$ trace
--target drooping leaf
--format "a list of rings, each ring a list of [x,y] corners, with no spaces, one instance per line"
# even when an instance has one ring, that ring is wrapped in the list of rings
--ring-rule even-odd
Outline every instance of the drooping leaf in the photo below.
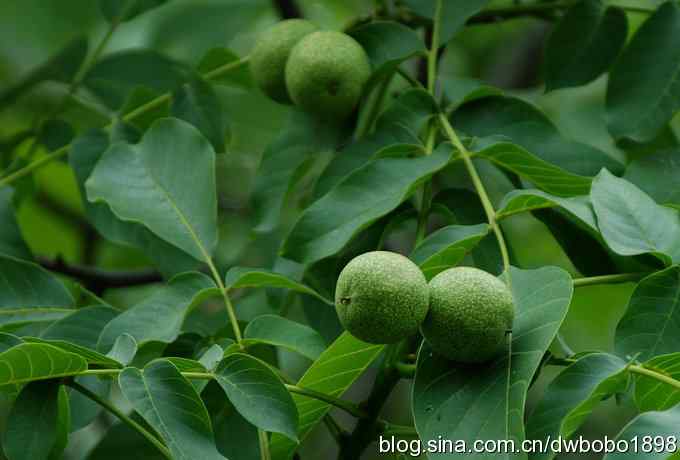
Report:
[[[38,380],[63,377],[77,374],[87,369],[87,362],[80,356],[60,349],[51,345],[40,343],[22,343],[0,353],[0,385],[23,383]]]
[[[107,150],[97,164],[91,176],[86,182],[87,197],[92,202],[105,201],[119,218],[143,224],[157,235],[201,261],[205,261],[215,248],[217,241],[217,207],[215,177],[214,152],[208,141],[192,126],[182,121],[170,118],[156,121],[138,144],[116,143]]]
[[[80,346],[95,349],[101,332],[108,323],[121,312],[110,307],[100,306],[87,307],[76,310],[69,315],[53,323],[44,330],[40,336],[42,339],[67,341]]]
[[[457,32],[464,26],[468,19],[483,9],[491,1],[487,0],[470,0],[463,2],[454,2],[445,0],[441,2],[442,6],[440,17],[441,25],[440,39],[442,44],[444,44],[454,37]],[[432,19],[435,14],[436,0],[404,0],[403,3],[410,7],[414,12],[423,17]]]
[[[410,257],[421,269],[428,280],[440,272],[456,265],[462,261],[466,254],[472,250],[489,232],[490,228],[488,224],[480,224],[468,226],[453,225],[442,228],[431,234],[426,238],[415,248]]]
[[[203,402],[191,383],[183,377],[175,366],[166,360],[158,360],[149,364],[142,370],[130,367],[123,370],[118,379],[121,390],[124,395],[146,422],[158,432],[172,454],[173,458],[186,459],[225,460],[216,449],[210,418]]]
[[[506,137],[532,154],[547,162],[573,174],[584,176],[594,176],[604,167],[617,174],[623,172],[623,165],[608,154],[589,145],[571,140],[563,136],[549,119],[535,106],[518,98],[495,96],[475,100],[464,105],[454,112],[451,118],[454,128],[468,135],[479,137],[501,136]]]
[[[8,419],[6,430],[3,437],[3,449],[9,460],[47,460],[50,454],[57,443],[57,427],[59,412],[58,399],[60,384],[54,381],[41,381],[39,382],[32,382],[23,387],[14,404]]]
[[[671,205],[680,209],[680,149],[666,149],[636,158],[628,165],[624,178],[637,186],[660,204]]]
[[[48,272],[35,264],[23,261],[7,256],[0,255],[0,326],[6,326],[35,322],[52,321],[63,317],[73,312],[74,299],[62,283]]]
[[[627,37],[627,20],[625,12],[621,8],[607,6],[600,0],[585,0],[571,7],[556,26],[548,41],[546,51],[546,91],[569,87],[585,85],[607,71],[622,49]]]
[[[444,107],[448,109],[456,109],[461,105],[479,99],[492,96],[502,96],[503,92],[501,89],[491,86],[479,80],[455,76],[442,75],[439,77],[445,102]]]
[[[100,98],[108,106],[115,109],[121,108],[130,94],[137,88],[141,87],[152,90],[157,93],[171,92],[179,88],[181,84],[188,80],[191,73],[190,69],[186,66],[152,50],[146,49],[137,49],[118,52],[107,56],[100,60],[88,73],[84,81],[84,85]]]
[[[395,208],[410,196],[420,184],[436,172],[446,166],[451,156],[450,148],[443,143],[429,156],[417,158],[379,158],[354,172],[340,183],[326,195],[308,208],[302,215],[283,244],[282,251],[283,256],[302,263],[309,264],[334,254],[344,247],[356,233]],[[329,209],[335,210],[331,215]]]
[[[171,343],[179,336],[184,319],[189,310],[200,301],[216,294],[216,287],[211,279],[200,273],[186,273],[173,278],[166,286],[159,288],[149,297],[119,315],[108,324],[102,332],[98,342],[97,349],[102,352],[108,352],[120,335],[126,333],[133,337],[139,346],[151,341]]]
[[[390,21],[376,21],[351,30],[349,34],[360,43],[368,55],[372,68],[372,75],[370,80],[367,84],[367,88],[371,87],[377,82],[396,70],[402,62],[420,53],[425,53],[426,49],[422,40],[414,30],[399,23]]]
[[[345,332],[334,343],[329,346],[304,374],[297,384],[301,387],[325,393],[335,397],[341,397],[350,386],[380,354],[385,346],[364,343]],[[331,408],[329,404],[294,393],[293,398],[298,409],[299,419],[298,439],[302,442],[305,438]],[[296,444],[283,436],[275,434],[271,439],[271,452],[273,460],[290,460],[295,450]]]
[[[677,37],[680,32],[680,5],[672,1],[666,1],[644,23],[638,30],[611,71],[607,91],[607,99],[608,129],[615,138],[626,137],[638,142],[645,142],[653,139],[670,120],[680,106],[680,49],[677,45]]]
[[[295,183],[294,179],[303,175],[323,153],[332,151],[336,148],[343,133],[336,124],[330,124],[302,112],[295,110],[290,113],[288,122],[282,133],[265,149],[254,184],[253,203],[257,224],[255,230],[262,233],[270,232],[278,227],[282,208],[294,187]]]
[[[596,353],[587,355],[565,369],[552,381],[546,390],[542,399],[531,415],[526,428],[527,438],[539,440],[556,439],[560,436],[564,439],[569,439],[583,423],[597,405],[603,400],[625,389],[628,379],[626,368],[627,362],[615,356],[602,353]],[[532,454],[532,459],[551,459],[555,457],[554,452]]]
[[[225,152],[226,122],[223,116],[223,110],[219,98],[211,84],[201,77],[196,76],[179,88],[174,94],[171,112],[174,117],[181,119],[195,126],[211,143],[216,152]]]
[[[268,365],[254,357],[241,353],[233,353],[225,357],[215,371],[215,378],[222,388],[233,405],[245,419],[263,431],[280,433],[297,442],[298,420],[298,411],[293,399],[281,380]]]
[[[326,347],[325,342],[318,332],[307,326],[276,315],[263,315],[256,318],[248,324],[244,331],[245,344],[254,343],[263,343],[275,346],[283,347],[298,353],[312,360],[316,360]]]
[[[165,4],[169,0],[99,0],[99,6],[102,13],[109,22],[114,23],[124,22],[132,19],[141,14]]]
[[[677,453],[672,452],[678,447],[672,441],[677,440],[678,432],[678,426],[680,426],[680,405],[676,407],[664,412],[651,412],[639,415],[623,428],[616,438],[616,441],[622,440],[628,442],[631,447],[627,452],[617,452],[605,454],[603,460],[677,460]],[[643,439],[649,435],[653,441],[655,438],[664,440],[664,445],[657,451],[643,452],[639,448],[637,452],[632,447],[631,440],[637,439],[638,440]]]
[[[92,203],[86,197],[85,183],[92,173],[96,165],[104,153],[115,139],[102,130],[91,130],[78,137],[74,142],[69,153],[69,162],[74,171],[83,200],[83,204],[87,218],[102,236],[111,241],[124,245],[138,248],[145,252],[158,268],[169,278],[179,273],[195,269],[197,265],[196,259],[157,236],[141,224],[119,219],[112,211],[108,204],[100,202]],[[129,142],[135,142],[137,137],[128,135],[123,137]],[[114,127],[114,131],[125,131],[124,125],[118,129]]]
[[[635,374],[635,403],[640,411],[661,411],[666,410],[680,403],[680,390],[677,388],[645,375],[639,374]],[[676,352],[657,356],[643,363],[643,367],[651,369],[675,380],[680,381],[680,353]]]
[[[15,217],[16,213],[12,203],[13,190],[9,188],[0,189],[0,254],[7,255],[18,259],[27,260],[31,259],[31,253],[22,236]]]
[[[587,194],[590,190],[592,178],[575,174],[547,162],[516,144],[495,139],[482,139],[475,144],[473,154],[478,157],[484,158],[505,169],[533,183],[539,188],[549,193],[567,197]]]
[[[536,270],[523,270],[511,268],[509,275],[515,301],[516,313],[509,358],[507,353],[482,366],[463,366],[454,364],[434,354],[425,342],[419,353],[412,400],[415,425],[421,439],[457,439],[470,441],[491,439],[495,440],[512,439],[519,443],[524,439],[523,420],[527,390],[545,352],[555,336],[565,315],[572,296],[572,282],[568,273],[555,267],[546,267]],[[441,454],[439,458],[455,458],[458,454]],[[485,458],[483,453],[468,458]]]
[[[676,265],[646,277],[635,287],[628,304],[627,310],[617,326],[615,338],[615,344],[617,353],[622,356],[629,357],[637,356],[638,360],[645,361],[661,354],[672,353],[680,349],[680,266]]]
[[[281,274],[262,269],[242,267],[233,267],[227,273],[225,279],[225,285],[227,289],[252,288],[281,288],[290,290],[313,296],[329,305],[334,305],[334,302],[326,298],[311,288],[303,284],[293,280]]]
[[[591,198],[603,238],[614,252],[623,256],[629,256],[650,253],[668,264],[680,262],[680,217],[678,211],[658,205],[647,195],[628,181],[616,177],[604,169],[595,179],[592,187]]]

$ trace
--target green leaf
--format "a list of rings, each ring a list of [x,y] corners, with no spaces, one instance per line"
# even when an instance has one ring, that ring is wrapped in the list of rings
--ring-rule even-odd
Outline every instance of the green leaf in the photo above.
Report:
[[[588,196],[577,196],[566,198],[556,196],[537,190],[513,190],[504,197],[497,211],[496,216],[500,219],[520,213],[549,208],[556,208],[568,215],[578,222],[586,229],[594,233],[598,233],[597,223],[592,205]]]
[[[114,139],[110,139],[109,134],[102,130],[90,130],[75,140],[69,153],[69,162],[74,171],[81,194],[84,208],[87,218],[102,236],[109,240],[122,245],[134,247],[143,250],[167,278],[185,271],[195,270],[197,264],[196,259],[157,236],[141,224],[121,220],[115,215],[107,204],[102,202],[94,203],[87,200],[86,196],[85,183],[90,176],[101,157],[107,150]],[[136,142],[135,136],[124,136],[130,142]],[[114,129],[125,130],[125,124]]]
[[[589,194],[592,178],[570,173],[570,172],[543,160],[518,145],[496,139],[481,139],[474,146],[474,156],[486,159],[503,168],[510,171],[531,182],[546,192],[561,196],[572,196]]]
[[[51,345],[39,343],[22,343],[0,353],[0,385],[30,382],[36,380],[55,378],[76,375],[87,369],[87,363],[85,359],[76,354],[64,351]]]
[[[0,107],[9,106],[24,93],[30,90],[36,85],[47,80],[52,80],[64,83],[70,83],[79,69],[82,63],[87,56],[88,44],[86,37],[80,36],[68,42],[59,52],[35,68],[19,82],[14,85],[7,88],[0,92]]]
[[[288,199],[295,185],[296,179],[303,175],[324,153],[334,151],[342,134],[337,124],[330,124],[300,111],[292,110],[287,125],[282,132],[264,151],[255,181],[253,195],[253,203],[257,225],[255,230],[263,233],[270,232],[278,227],[283,205]]]
[[[666,410],[680,403],[680,390],[677,388],[645,375],[639,374],[635,374],[635,403],[640,411],[661,411]],[[656,356],[642,364],[644,367],[655,371],[661,374],[680,381],[680,354],[679,352]]]
[[[134,18],[141,14],[165,4],[169,0],[99,0],[99,6],[103,15],[109,22],[114,23],[124,22]]]
[[[113,346],[107,355],[109,357],[125,366],[129,365],[134,358],[138,350],[137,343],[133,336],[127,333],[124,333],[117,337]]]
[[[252,288],[282,288],[313,296],[327,304],[333,306],[334,302],[326,298],[311,288],[303,284],[289,278],[281,274],[268,271],[263,269],[242,267],[233,267],[227,273],[225,279],[225,285],[227,289]]]
[[[142,223],[157,235],[201,261],[207,261],[217,242],[217,206],[215,176],[215,154],[208,141],[191,125],[176,119],[163,119],[154,123],[139,144],[116,143],[104,153],[87,182],[86,187],[89,201],[105,201],[120,219]]]
[[[16,220],[16,212],[12,202],[13,190],[9,188],[0,189],[0,254],[6,255],[20,259],[28,260],[32,258],[31,253],[22,236]]]
[[[16,325],[34,322],[51,321],[61,318],[73,312],[74,299],[62,283],[48,272],[35,264],[18,260],[11,257],[0,255],[0,326]]]
[[[326,348],[325,342],[318,332],[309,327],[277,315],[262,315],[251,321],[244,330],[244,338],[247,345],[253,343],[253,344],[262,343],[289,349],[302,355],[312,360],[316,360]]]
[[[191,76],[191,71],[188,67],[152,50],[146,49],[136,49],[123,51],[108,55],[99,61],[87,75],[83,84],[102,100],[109,107],[116,109],[121,108],[134,90],[141,87],[152,90],[157,93],[172,92],[181,86]]]
[[[6,333],[0,333],[0,353],[1,353],[11,348],[24,342],[23,339],[19,337],[12,334]]]
[[[594,176],[604,167],[617,174],[623,172],[623,164],[606,153],[589,145],[574,141],[564,137],[545,114],[532,104],[517,98],[509,97],[493,96],[475,100],[462,106],[453,115],[451,119],[454,127],[469,136],[482,137],[499,136],[506,137],[532,154],[547,162],[571,173],[582,176]]]
[[[37,141],[45,147],[49,151],[53,151],[61,148],[71,143],[75,136],[75,132],[73,126],[65,121],[58,119],[48,119],[42,124],[38,133]]]
[[[608,70],[625,44],[628,29],[626,13],[622,9],[615,7],[608,7],[600,0],[584,0],[569,9],[556,26],[548,41],[546,51],[546,91],[584,85],[592,81]]]
[[[341,397],[350,386],[356,381],[383,350],[384,345],[367,344],[353,337],[345,331],[334,343],[329,346],[304,374],[298,382],[300,387],[320,392],[336,397]],[[312,430],[332,408],[328,403],[294,393],[293,397],[299,413],[299,423],[298,437],[301,443]],[[296,448],[296,444],[282,436],[274,434],[271,439],[271,452],[273,460],[290,460]]]
[[[119,315],[106,325],[98,341],[97,349],[102,352],[108,352],[120,335],[126,333],[133,337],[139,346],[151,341],[171,343],[179,336],[184,319],[193,306],[206,298],[217,294],[217,289],[211,279],[203,274],[194,272],[180,275],[174,278],[165,286],[156,289],[152,295]]]
[[[263,362],[251,356],[240,353],[233,353],[224,358],[215,371],[215,378],[226,394],[230,401],[243,417],[251,423],[264,431],[280,433],[292,440],[297,442],[298,413],[295,403],[279,377]]]
[[[49,326],[41,333],[40,338],[47,340],[56,340],[67,341],[80,346],[95,349],[101,332],[108,323],[121,312],[113,308],[99,305],[99,306],[86,307],[76,310],[69,315],[53,323]]]
[[[105,433],[103,437],[89,454],[86,460],[120,460],[120,453],[124,451],[126,460],[167,460],[167,457],[164,455],[144,437],[124,423],[116,423]]]
[[[196,76],[175,92],[171,110],[173,116],[188,122],[197,128],[211,143],[216,152],[225,152],[226,122],[223,116],[223,109],[220,101],[212,85],[200,76]]]
[[[601,401],[617,393],[625,390],[628,380],[627,363],[616,356],[602,353],[596,353],[587,355],[565,369],[551,382],[538,405],[531,415],[526,428],[527,438],[539,440],[556,439],[560,436],[564,439],[569,439],[583,423]],[[551,459],[555,457],[555,452],[534,453],[531,459]]]
[[[645,142],[653,139],[670,120],[680,107],[680,49],[677,45],[677,38],[680,33],[680,5],[673,1],[668,1],[661,5],[644,23],[638,30],[610,72],[606,101],[609,131],[616,138],[626,137],[638,142]]]
[[[516,313],[512,339],[510,361],[506,354],[482,366],[468,366],[456,365],[434,354],[425,342],[419,353],[412,400],[415,424],[421,439],[461,439],[470,443],[476,440],[494,440],[513,439],[517,442],[524,440],[523,421],[527,390],[544,354],[554,338],[570,304],[573,289],[570,274],[556,267],[547,267],[536,270],[522,270],[512,267],[509,273],[516,307]],[[456,454],[447,454],[440,458],[455,458]],[[468,457],[481,459],[486,456],[479,454]]]
[[[210,418],[203,402],[190,382],[183,377],[175,366],[166,360],[157,360],[147,365],[143,371],[129,367],[122,371],[118,380],[122,393],[146,422],[158,432],[171,452],[174,459],[188,459],[222,460],[225,458],[216,450]]]
[[[479,80],[456,76],[440,75],[440,83],[444,97],[444,106],[447,110],[456,109],[461,105],[475,100],[493,96],[502,96],[503,93],[501,89],[491,86]]]
[[[87,397],[75,390],[69,391],[69,405],[71,409],[71,432],[75,432],[91,424],[99,415],[102,411],[102,407]],[[75,377],[75,381],[79,384],[85,387],[105,400],[108,399],[111,389],[111,379],[103,379],[93,375],[82,375]]]
[[[372,75],[364,90],[371,87],[377,82],[395,71],[402,62],[416,55],[427,51],[423,41],[413,29],[399,23],[390,21],[376,21],[351,30],[349,34],[360,43],[366,52],[370,60],[372,68]]]
[[[428,280],[440,272],[459,264],[465,256],[469,252],[489,233],[491,227],[487,224],[465,226],[453,225],[442,228],[431,234],[416,246],[410,257],[421,269]]]
[[[650,253],[656,256],[667,264],[680,262],[680,218],[677,211],[657,204],[647,195],[628,181],[616,177],[604,169],[595,179],[592,187],[591,198],[603,238],[611,249],[619,255],[628,256]]]
[[[651,197],[658,203],[680,207],[680,149],[668,149],[651,153],[634,159],[627,167],[624,178],[637,186]]]
[[[282,247],[282,256],[308,265],[338,252],[361,230],[397,207],[413,193],[419,185],[448,164],[451,154],[450,147],[444,144],[428,156],[417,158],[380,158],[353,172],[326,195],[307,208],[295,225]]]
[[[47,460],[57,442],[57,425],[59,413],[58,399],[60,387],[59,382],[47,381],[43,382],[32,382],[22,388],[9,415],[6,429],[3,439],[3,449],[9,460]]]
[[[620,321],[616,329],[615,342],[616,350],[619,355],[638,359],[644,361],[658,355],[670,353],[680,350],[680,266],[674,266],[646,277],[636,286],[630,298],[626,312]]]
[[[409,144],[414,151],[421,142],[418,136],[421,130],[437,110],[437,105],[430,94],[422,89],[410,89],[400,94],[377,119],[374,132],[362,139],[349,145],[336,155],[320,177],[315,192],[316,197],[321,197],[327,193],[348,175],[371,160],[379,157],[380,153],[394,145]]]
[[[60,349],[64,351],[78,355],[86,360],[88,364],[92,364],[112,368],[119,368],[123,367],[119,362],[89,348],[65,341],[59,340],[45,340],[33,337],[24,337],[24,340],[29,343],[46,344]]]
[[[657,452],[653,450],[654,446],[652,443],[652,452],[642,452],[639,448],[637,453],[632,448],[626,452],[607,453],[602,460],[677,460],[678,456],[675,452],[677,446],[673,444],[673,440],[677,441],[678,431],[678,426],[680,426],[680,405],[674,408],[664,412],[651,412],[639,415],[626,425],[615,439],[628,441],[630,446],[633,447],[632,440],[642,440],[649,435],[653,441],[656,436],[666,442],[670,441],[670,444],[664,444],[662,452]]]
[[[491,0],[470,0],[463,2],[448,1],[444,0],[442,6],[440,17],[441,23],[440,40],[442,45],[452,39],[471,17],[482,10]],[[432,19],[434,17],[436,5],[436,0],[403,0],[403,3],[413,10],[417,14],[423,17]]]

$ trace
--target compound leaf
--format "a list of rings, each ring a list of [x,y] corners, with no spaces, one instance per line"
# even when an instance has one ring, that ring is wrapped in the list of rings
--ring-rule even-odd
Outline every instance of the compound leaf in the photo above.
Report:
[[[325,341],[317,331],[307,326],[276,315],[262,315],[252,320],[244,330],[244,338],[246,344],[253,343],[262,343],[289,349],[302,355],[312,360],[316,360],[326,348]]]
[[[680,426],[680,405],[664,412],[651,412],[639,415],[623,428],[616,438],[616,441],[622,440],[628,442],[631,448],[625,452],[621,452],[607,453],[602,460],[677,460],[676,445],[670,443],[670,449],[665,445],[657,451],[653,450],[650,452],[636,452],[632,447],[631,439],[643,439],[648,436],[652,439],[677,440],[678,432],[678,426]]]
[[[635,374],[635,403],[640,411],[664,411],[680,403],[680,389],[662,382],[658,380],[642,374]],[[642,364],[644,367],[655,371],[661,374],[674,379],[680,382],[680,354],[679,352],[656,356]]]
[[[38,380],[55,378],[76,375],[87,369],[87,361],[79,355],[62,350],[54,346],[43,343],[22,343],[0,353],[0,385],[23,383]]]
[[[282,288],[313,296],[329,305],[334,305],[334,302],[326,298],[311,288],[303,284],[289,278],[281,274],[256,268],[238,267],[233,267],[227,273],[225,279],[225,285],[227,289],[252,288]]]

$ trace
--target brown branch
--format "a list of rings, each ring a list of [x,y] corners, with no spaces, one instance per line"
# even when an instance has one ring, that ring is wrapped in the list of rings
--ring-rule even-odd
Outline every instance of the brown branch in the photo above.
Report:
[[[60,258],[53,260],[41,257],[38,257],[38,261],[42,267],[54,272],[76,278],[81,281],[91,290],[96,293],[101,293],[104,289],[111,288],[134,286],[160,282],[163,281],[161,274],[155,270],[151,269],[143,269],[132,271],[114,271],[104,270],[96,267],[74,264],[69,264],[65,262]]]

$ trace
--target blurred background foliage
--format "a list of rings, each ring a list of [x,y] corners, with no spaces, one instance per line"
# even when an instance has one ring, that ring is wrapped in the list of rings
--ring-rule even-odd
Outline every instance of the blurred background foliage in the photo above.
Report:
[[[538,104],[566,136],[600,148],[614,156],[623,157],[606,131],[604,120],[604,77],[584,87],[544,93],[542,82],[542,52],[552,24],[535,19],[515,20],[467,27],[447,48],[441,66],[441,82],[462,77],[479,79]],[[309,186],[299,188],[285,209],[285,226],[272,234],[255,234],[250,199],[254,178],[263,150],[284,127],[288,109],[272,102],[250,86],[246,85],[216,86],[228,121],[226,152],[217,156],[220,212],[220,243],[216,259],[221,269],[233,265],[272,266],[280,240],[303,201],[308,200]],[[119,26],[104,55],[131,48],[148,48],[193,66],[212,48],[225,46],[241,56],[246,56],[259,32],[280,18],[275,3],[269,0],[171,0],[165,5]],[[102,240],[85,220],[79,193],[71,169],[65,161],[54,162],[39,170],[32,179],[19,183],[19,224],[29,247],[42,257],[115,269],[144,267],[149,263],[141,252]],[[107,23],[93,0],[3,0],[0,4],[0,90],[14,85],[77,37],[87,37],[90,51],[106,32]],[[603,285],[579,289],[561,332],[575,351],[590,349],[612,350],[614,327],[622,313],[633,285]],[[31,151],[30,133],[42,116],[55,110],[69,88],[67,84],[50,81],[39,84],[20,97],[13,105],[0,107],[0,165],[7,166],[10,158],[31,154],[35,159],[48,152],[44,146]],[[576,272],[544,225],[529,215],[510,218],[504,226],[519,264],[525,268],[554,265]],[[371,10],[373,3],[367,0],[297,0],[303,15],[326,28],[340,29]],[[625,403],[618,406],[611,401],[596,412],[582,431],[591,438],[613,435],[629,416]],[[95,110],[79,96],[58,116],[77,133],[106,124],[104,106]],[[242,320],[273,309],[272,299],[260,293],[237,299],[237,307]],[[395,391],[386,410],[394,421],[408,423],[408,385],[403,384]],[[106,291],[106,300],[123,308],[143,297],[151,287]],[[492,197],[498,201],[512,186],[493,168],[482,169]],[[323,427],[301,453],[303,458],[321,458],[311,453],[321,449],[331,457],[332,444]],[[74,439],[67,453],[69,459],[82,459],[97,437],[90,431]],[[394,248],[409,247],[406,232],[396,232],[389,242]],[[469,187],[464,174],[454,170],[447,175],[451,185]],[[69,126],[56,125],[50,141],[58,143],[60,136],[68,136]],[[547,371],[530,395],[533,401],[553,374]],[[370,374],[348,396],[364,396]],[[291,356],[281,355],[293,370],[302,366]],[[631,36],[642,18],[629,15]],[[203,317],[193,320],[192,327],[207,327]],[[630,1],[631,5],[649,6],[660,2]],[[343,413],[336,414],[341,423],[352,423]],[[295,306],[292,317],[303,313]],[[496,1],[499,6],[510,2]]]

